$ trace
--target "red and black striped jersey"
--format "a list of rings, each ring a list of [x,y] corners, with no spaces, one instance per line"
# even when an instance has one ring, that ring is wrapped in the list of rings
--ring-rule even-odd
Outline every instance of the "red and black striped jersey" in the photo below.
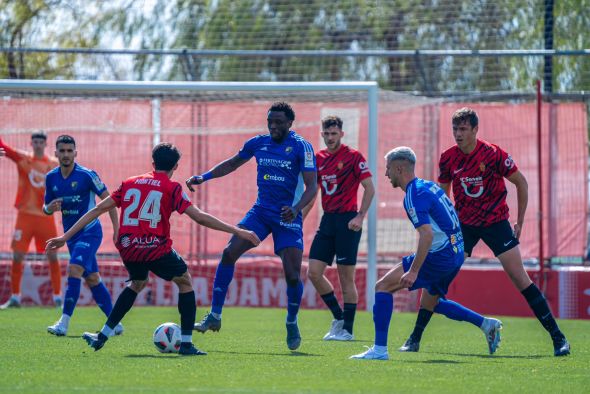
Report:
[[[155,260],[169,253],[172,248],[172,241],[170,237],[170,215],[175,211],[181,214],[192,204],[189,198],[183,191],[180,184],[168,178],[166,173],[155,171],[126,179],[118,189],[111,194],[111,198],[115,201],[116,206],[121,208],[119,238],[116,245],[124,262],[147,262]]]
[[[452,183],[452,189],[456,207],[461,224],[486,227],[503,220],[509,219],[509,210],[506,200],[507,192],[504,179],[519,170],[511,157],[497,145],[478,139],[474,150],[468,154],[463,153],[456,145],[443,152],[439,162],[439,183]]]
[[[353,212],[357,211],[357,194],[359,185],[361,181],[371,176],[366,160],[359,152],[343,144],[333,155],[326,149],[319,151],[316,155],[316,160],[318,171],[318,182],[321,189],[322,203],[323,211],[331,213]]]

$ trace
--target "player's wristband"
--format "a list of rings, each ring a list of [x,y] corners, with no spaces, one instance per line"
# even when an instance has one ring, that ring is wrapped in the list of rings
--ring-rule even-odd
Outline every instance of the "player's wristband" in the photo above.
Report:
[[[212,179],[212,174],[209,170],[208,172],[202,174],[201,176],[203,180],[203,181],[207,181],[211,179]]]
[[[52,215],[53,212],[48,211],[47,207],[45,206],[47,205],[43,205],[42,207],[42,211],[47,215]]]

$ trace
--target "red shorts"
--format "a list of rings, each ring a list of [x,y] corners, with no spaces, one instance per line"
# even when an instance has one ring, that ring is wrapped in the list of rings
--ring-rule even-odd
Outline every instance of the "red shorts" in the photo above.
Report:
[[[47,215],[41,216],[18,212],[11,248],[16,252],[27,253],[32,238],[35,238],[36,251],[39,253],[44,253],[46,241],[57,236],[57,232],[54,217]]]

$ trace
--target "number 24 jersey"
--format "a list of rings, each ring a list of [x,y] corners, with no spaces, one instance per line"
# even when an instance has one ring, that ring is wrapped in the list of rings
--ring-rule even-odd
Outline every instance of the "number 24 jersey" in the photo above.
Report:
[[[169,253],[172,248],[172,241],[170,237],[170,215],[175,211],[181,214],[192,204],[189,197],[182,191],[182,187],[179,183],[168,178],[167,174],[155,171],[127,179],[121,185],[111,196],[117,207],[121,207],[119,236],[117,247],[124,262],[132,262],[153,261]]]

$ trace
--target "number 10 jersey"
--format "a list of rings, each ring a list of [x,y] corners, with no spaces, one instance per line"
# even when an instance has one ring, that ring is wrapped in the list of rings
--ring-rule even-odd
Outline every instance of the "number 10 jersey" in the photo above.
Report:
[[[170,215],[175,211],[181,214],[192,204],[189,197],[182,191],[182,187],[179,183],[168,178],[167,173],[155,171],[130,178],[124,181],[118,189],[110,195],[115,202],[117,207],[121,207],[119,239],[116,245],[124,262],[146,262],[155,260],[169,253],[172,249],[172,241],[170,237]]]

